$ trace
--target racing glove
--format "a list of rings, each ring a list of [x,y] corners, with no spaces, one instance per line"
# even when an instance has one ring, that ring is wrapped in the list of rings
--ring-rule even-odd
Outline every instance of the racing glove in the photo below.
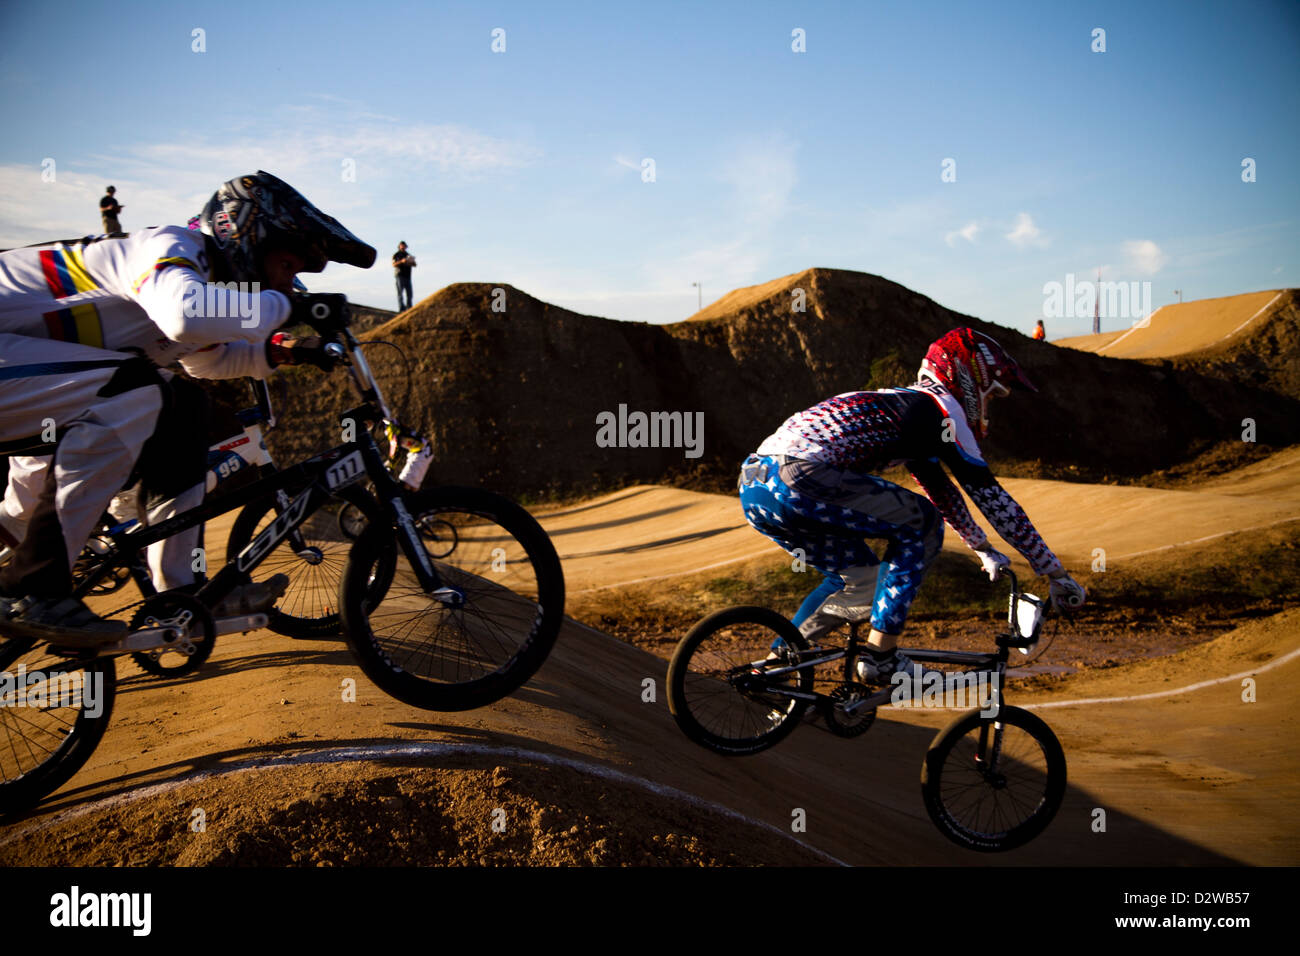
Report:
[[[337,363],[336,357],[328,353],[321,345],[319,336],[309,336],[297,338],[284,333],[274,333],[267,341],[267,362],[273,367],[284,365],[313,365],[327,372],[332,370]]]
[[[980,559],[983,571],[988,574],[990,581],[996,581],[1003,569],[1010,566],[1010,559],[987,544],[979,548],[975,549],[975,553]]]
[[[1070,577],[1068,573],[1063,573],[1059,576],[1050,578],[1050,599],[1056,608],[1062,610],[1072,609],[1080,607],[1086,602],[1086,590]]]

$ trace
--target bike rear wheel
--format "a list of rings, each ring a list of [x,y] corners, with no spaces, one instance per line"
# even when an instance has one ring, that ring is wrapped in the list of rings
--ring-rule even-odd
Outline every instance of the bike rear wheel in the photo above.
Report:
[[[564,585],[559,559],[547,535],[528,512],[507,499],[483,490],[447,487],[402,496],[418,538],[442,582],[460,596],[450,604],[423,592],[398,541],[398,531],[385,522],[371,520],[353,547],[344,578],[341,603],[345,636],[364,673],[385,692],[408,704],[428,710],[455,711],[485,706],[513,692],[536,672],[550,652],[563,619]],[[374,599],[374,579],[392,579],[379,601]],[[434,527],[454,530],[454,534],[429,534]]]
[[[1003,707],[997,718],[971,711],[959,716],[934,738],[922,768],[922,797],[932,821],[947,838],[966,848],[983,852],[999,852],[1019,847],[1041,833],[1056,815],[1064,797],[1067,774],[1063,749],[1048,725],[1034,714],[1017,707]]]
[[[268,612],[268,628],[276,632],[294,638],[321,638],[338,635],[340,628],[339,593],[352,540],[343,533],[338,519],[327,505],[311,515],[298,527],[307,550],[299,554],[287,538],[261,562],[256,572],[260,578],[284,572],[291,582],[275,607]],[[227,545],[227,556],[238,554],[277,517],[279,512],[274,495],[250,503],[241,511],[232,528]],[[383,521],[383,511],[376,499],[359,487],[345,487],[336,493],[342,507],[361,517],[362,522]]]
[[[25,811],[64,784],[84,765],[101,740],[110,719],[115,696],[116,676],[113,658],[97,658],[85,663],[49,653],[45,644],[0,637],[0,673],[9,676],[0,692],[0,817]],[[21,673],[24,687],[16,686]]]
[[[814,675],[811,667],[770,678],[765,673],[797,663],[799,653],[809,649],[806,640],[789,620],[769,608],[745,606],[724,609],[701,620],[677,646],[668,668],[668,704],[680,729],[694,742],[723,755],[755,754],[781,741],[797,727],[811,699],[789,696],[790,692],[813,695]]]

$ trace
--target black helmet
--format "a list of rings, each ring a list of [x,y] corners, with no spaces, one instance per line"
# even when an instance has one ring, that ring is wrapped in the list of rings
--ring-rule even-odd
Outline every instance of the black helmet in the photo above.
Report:
[[[335,219],[321,212],[296,190],[272,174],[260,170],[254,175],[242,176],[225,183],[216,191],[198,216],[198,227],[225,261],[230,280],[249,282],[259,280],[261,256],[268,248],[283,246],[300,253],[307,263],[302,271],[321,272],[329,260],[368,269],[375,262],[376,250],[358,239]]]

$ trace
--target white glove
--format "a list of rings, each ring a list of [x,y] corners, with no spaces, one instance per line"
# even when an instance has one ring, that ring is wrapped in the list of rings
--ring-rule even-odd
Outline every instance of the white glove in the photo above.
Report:
[[[1055,577],[1050,580],[1050,598],[1054,606],[1059,609],[1071,609],[1081,607],[1086,601],[1086,590],[1067,574],[1059,577]]]
[[[1010,566],[1010,559],[990,546],[986,546],[975,551],[981,562],[982,570],[988,574],[990,581],[996,581],[1002,570]]]

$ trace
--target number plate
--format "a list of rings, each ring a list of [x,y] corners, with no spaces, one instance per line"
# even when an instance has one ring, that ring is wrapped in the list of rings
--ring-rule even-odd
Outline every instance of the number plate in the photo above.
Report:
[[[329,489],[333,490],[351,483],[360,478],[364,473],[364,468],[361,451],[355,451],[328,468],[326,472],[326,483]]]

